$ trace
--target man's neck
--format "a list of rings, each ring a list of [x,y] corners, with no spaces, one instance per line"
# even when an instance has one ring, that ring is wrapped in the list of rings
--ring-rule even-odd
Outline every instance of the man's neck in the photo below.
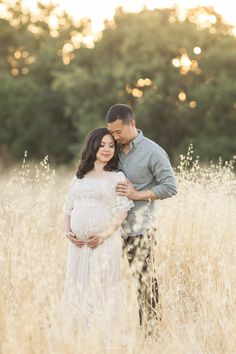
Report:
[[[131,140],[125,144],[122,145],[122,149],[125,154],[129,154],[128,153],[130,149],[130,145],[133,140],[137,137],[139,133],[137,129],[135,127],[134,134]]]
[[[134,136],[132,140],[133,140],[137,137],[139,133],[137,129],[135,128],[134,132]]]

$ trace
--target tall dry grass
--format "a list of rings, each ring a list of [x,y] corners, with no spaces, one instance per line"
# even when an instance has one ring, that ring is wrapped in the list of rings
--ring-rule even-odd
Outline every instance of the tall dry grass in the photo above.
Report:
[[[235,273],[236,249],[235,245],[236,221],[236,178],[233,172],[233,163],[227,163],[200,167],[197,160],[193,161],[191,151],[183,158],[177,172],[178,184],[178,195],[173,198],[158,202],[157,229],[156,237],[157,245],[155,250],[157,275],[159,286],[159,321],[147,324],[153,335],[146,337],[138,335],[135,353],[186,354],[214,353],[221,354],[232,354],[236,352]],[[0,181],[0,235],[1,239],[0,258],[0,354],[52,354],[71,353],[70,348],[58,348],[51,340],[51,332],[60,302],[64,278],[67,248],[67,241],[64,237],[62,223],[62,207],[71,175],[69,172],[51,171],[46,158],[40,165],[31,167],[25,162],[20,170],[12,170],[2,175]]]

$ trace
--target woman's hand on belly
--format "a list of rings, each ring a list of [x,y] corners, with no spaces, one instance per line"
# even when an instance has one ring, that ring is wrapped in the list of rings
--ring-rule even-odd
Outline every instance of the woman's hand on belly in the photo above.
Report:
[[[79,247],[83,247],[85,244],[85,242],[84,241],[77,238],[76,237],[75,233],[74,233],[70,231],[66,233],[66,237],[74,244]]]
[[[106,238],[103,236],[99,234],[95,235],[93,235],[88,238],[86,242],[85,240],[85,244],[89,247],[93,249],[97,248],[97,247],[103,243]]]

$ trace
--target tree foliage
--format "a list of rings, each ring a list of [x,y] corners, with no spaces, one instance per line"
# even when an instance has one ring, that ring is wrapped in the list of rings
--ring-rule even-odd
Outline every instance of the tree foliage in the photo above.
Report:
[[[79,147],[88,131],[98,126],[104,126],[106,112],[110,105],[118,102],[131,104],[136,114],[137,124],[145,134],[165,148],[173,160],[185,151],[190,143],[194,144],[195,151],[205,160],[217,158],[230,159],[235,152],[236,116],[236,39],[231,33],[231,29],[212,8],[199,8],[191,9],[184,20],[179,18],[178,12],[176,8],[149,11],[145,9],[139,13],[124,13],[121,8],[117,10],[112,22],[107,22],[101,36],[92,44],[88,42],[90,31],[90,21],[85,20],[76,25],[66,13],[61,11],[54,5],[47,6],[39,3],[39,13],[37,17],[23,9],[20,1],[16,1],[16,6],[8,8],[8,18],[0,18],[0,125],[0,150],[4,145],[12,156],[20,158],[25,150],[29,151],[30,156],[38,158],[45,154],[58,162],[67,162],[77,155]],[[206,20],[203,25],[199,21],[199,17],[204,12]]]

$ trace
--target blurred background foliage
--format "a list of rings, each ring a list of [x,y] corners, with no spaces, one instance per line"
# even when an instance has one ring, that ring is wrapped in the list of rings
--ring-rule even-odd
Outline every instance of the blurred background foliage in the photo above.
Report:
[[[0,0],[0,159],[5,162],[21,160],[26,149],[30,158],[40,159],[49,154],[49,160],[56,164],[67,163],[78,157],[78,153],[85,136],[90,129],[105,125],[105,116],[109,106],[117,102],[130,104],[135,111],[138,127],[144,130],[145,135],[160,144],[169,154],[173,163],[177,163],[179,155],[186,151],[189,144],[193,142],[195,152],[205,161],[217,159],[231,159],[236,153],[236,38],[232,33],[232,28],[211,8],[197,8],[189,10],[186,17],[180,19],[176,8],[149,10],[145,9],[139,13],[125,13],[121,8],[117,9],[113,21],[106,22],[102,33],[94,37],[91,31],[91,23],[89,19],[84,19],[77,23],[66,13],[54,5],[44,5],[39,2],[37,15],[22,7],[20,0],[11,5],[5,0]]]

